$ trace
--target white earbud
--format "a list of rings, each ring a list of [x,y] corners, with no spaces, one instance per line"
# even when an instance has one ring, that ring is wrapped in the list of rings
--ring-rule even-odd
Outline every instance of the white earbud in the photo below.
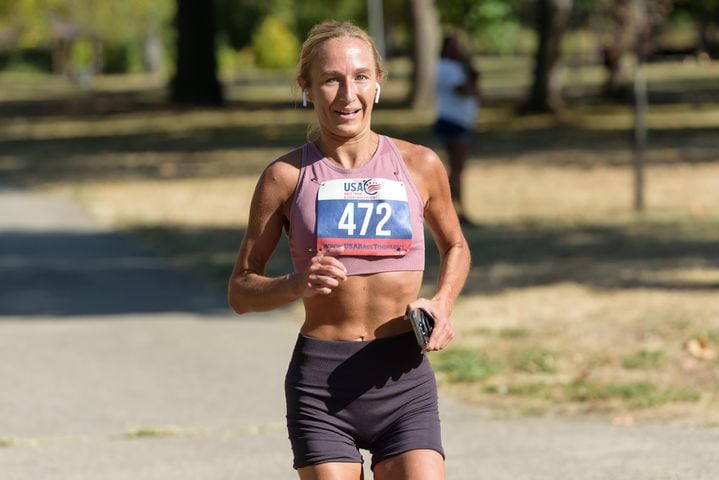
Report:
[[[374,101],[375,104],[378,104],[380,96],[381,88],[379,83],[376,83],[376,93]]]
[[[307,107],[308,97],[308,90],[305,88],[302,93],[302,103],[303,107]]]

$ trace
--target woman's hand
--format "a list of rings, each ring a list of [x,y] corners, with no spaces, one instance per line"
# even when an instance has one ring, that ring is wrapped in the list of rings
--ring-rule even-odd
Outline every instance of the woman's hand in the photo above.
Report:
[[[451,303],[438,299],[431,300],[423,298],[419,298],[408,305],[408,310],[422,308],[434,318],[434,327],[427,346],[421,351],[425,352],[442,350],[451,342],[454,337],[454,331],[450,322],[451,310]]]
[[[342,253],[343,249],[331,249],[326,252],[320,252],[311,259],[307,268],[303,273],[299,274],[297,294],[302,298],[318,295],[330,295],[347,277],[347,271],[345,266],[334,256]]]

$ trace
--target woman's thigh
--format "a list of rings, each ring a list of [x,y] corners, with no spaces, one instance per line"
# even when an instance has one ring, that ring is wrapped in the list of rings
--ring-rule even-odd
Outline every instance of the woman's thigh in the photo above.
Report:
[[[387,458],[376,464],[373,471],[375,480],[445,480],[444,460],[441,454],[434,450],[424,449],[412,450]]]
[[[363,471],[361,463],[330,462],[311,466],[303,467],[297,470],[301,480],[359,480],[363,479]]]

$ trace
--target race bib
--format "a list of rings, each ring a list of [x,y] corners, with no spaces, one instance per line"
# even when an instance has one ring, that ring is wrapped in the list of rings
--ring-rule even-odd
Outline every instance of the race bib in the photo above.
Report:
[[[343,255],[366,256],[403,256],[411,249],[412,229],[406,188],[403,182],[385,179],[370,179],[337,179],[324,182],[319,187],[317,201],[317,251],[344,247]]]

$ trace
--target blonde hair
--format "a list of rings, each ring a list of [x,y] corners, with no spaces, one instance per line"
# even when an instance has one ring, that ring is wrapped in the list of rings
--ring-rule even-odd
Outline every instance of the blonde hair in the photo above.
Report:
[[[375,67],[378,81],[382,81],[385,78],[386,74],[382,67],[380,56],[373,39],[366,31],[350,22],[345,21],[327,20],[312,27],[307,37],[302,46],[297,72],[296,80],[300,87],[310,85],[310,70],[313,62],[317,54],[318,47],[328,40],[336,38],[349,37],[359,38],[367,43],[371,48],[375,62]]]

